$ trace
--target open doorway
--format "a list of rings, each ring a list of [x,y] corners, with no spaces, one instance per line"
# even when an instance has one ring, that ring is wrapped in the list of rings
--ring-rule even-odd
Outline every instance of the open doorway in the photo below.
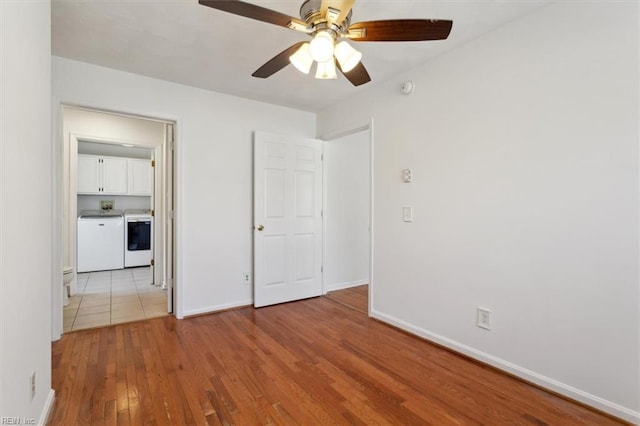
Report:
[[[174,122],[143,118],[67,106],[62,106],[62,178],[63,183],[62,218],[63,262],[67,270],[72,268],[73,274],[67,287],[63,286],[59,313],[60,331],[70,331],[170,314],[173,310],[173,146]]]
[[[324,234],[323,277],[323,293],[330,299],[358,311],[368,314],[370,305],[371,276],[372,218],[372,133],[370,124],[324,139],[324,209],[323,220]]]

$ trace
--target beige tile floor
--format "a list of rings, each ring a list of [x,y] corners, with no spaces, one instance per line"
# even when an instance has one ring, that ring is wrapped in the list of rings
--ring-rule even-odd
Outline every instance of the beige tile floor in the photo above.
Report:
[[[149,318],[167,315],[167,305],[166,290],[151,284],[151,267],[146,267],[77,274],[77,294],[69,298],[69,304],[64,307],[63,320],[63,331],[65,332],[139,320]]]

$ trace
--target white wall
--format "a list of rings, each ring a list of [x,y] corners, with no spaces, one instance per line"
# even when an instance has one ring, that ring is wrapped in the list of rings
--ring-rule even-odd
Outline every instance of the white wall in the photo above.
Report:
[[[77,216],[84,210],[100,210],[100,201],[105,200],[114,200],[114,209],[120,210],[137,209],[151,209],[151,196],[135,196],[99,195],[78,195],[77,200]]]
[[[399,326],[632,421],[640,421],[638,229],[638,2],[558,2],[446,54],[389,82],[321,113],[318,118],[319,134],[371,117],[375,119],[373,316]],[[479,305],[493,310],[493,328],[490,332],[475,327],[475,310]],[[399,85],[405,79],[413,79],[417,88],[411,96],[401,95]],[[401,222],[401,205],[414,205],[414,223]],[[414,183],[402,184],[400,171],[408,166],[414,169]]]
[[[369,235],[370,215],[370,131],[368,129],[324,142],[324,194],[324,231],[323,288],[325,292],[369,283],[370,261],[370,239]]]
[[[315,136],[316,122],[314,114],[285,108],[162,81],[60,58],[53,57],[53,86],[54,104],[65,102],[154,117],[177,120],[177,190],[178,194],[176,218],[178,255],[177,316],[196,314],[252,303],[252,288],[242,284],[242,273],[252,269],[252,136],[255,129],[311,137]]]
[[[1,66],[0,111],[0,408],[0,418],[17,417],[43,423],[53,400],[51,385],[51,353],[50,334],[52,274],[51,167],[50,126],[50,7],[49,1],[27,2],[2,2],[0,4],[0,62]],[[36,372],[36,391],[34,400],[30,399],[29,377]]]

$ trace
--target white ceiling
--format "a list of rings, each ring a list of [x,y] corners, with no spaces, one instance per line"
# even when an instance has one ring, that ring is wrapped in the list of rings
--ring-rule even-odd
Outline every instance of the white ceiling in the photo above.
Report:
[[[532,12],[551,0],[356,0],[351,23],[381,19],[425,18],[454,20],[450,38],[442,41],[378,43],[370,42],[352,43],[363,55],[363,61],[373,81],[355,88],[341,75],[335,80],[317,80],[311,75],[305,75],[289,66],[267,79],[252,78],[251,74],[265,62],[289,46],[308,37],[299,32],[230,14],[199,5],[196,0],[52,0],[52,51],[54,55],[165,80],[308,111],[319,111],[353,94],[368,90],[400,73],[513,20]],[[298,18],[302,0],[251,0],[257,4]]]

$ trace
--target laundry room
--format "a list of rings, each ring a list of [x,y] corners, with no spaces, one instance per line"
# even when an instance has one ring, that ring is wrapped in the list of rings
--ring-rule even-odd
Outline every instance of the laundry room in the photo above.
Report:
[[[153,170],[154,166],[153,149],[117,144],[100,143],[78,140],[77,178],[78,256],[77,273],[122,269],[130,267],[150,266],[153,257],[151,244],[152,228],[152,214]],[[108,224],[102,222],[113,222],[113,227]]]
[[[169,314],[172,309],[172,300],[165,281],[165,229],[161,226],[164,213],[167,173],[165,166],[168,122],[91,110],[64,106],[63,199],[63,222],[65,278],[62,290],[63,332]]]

